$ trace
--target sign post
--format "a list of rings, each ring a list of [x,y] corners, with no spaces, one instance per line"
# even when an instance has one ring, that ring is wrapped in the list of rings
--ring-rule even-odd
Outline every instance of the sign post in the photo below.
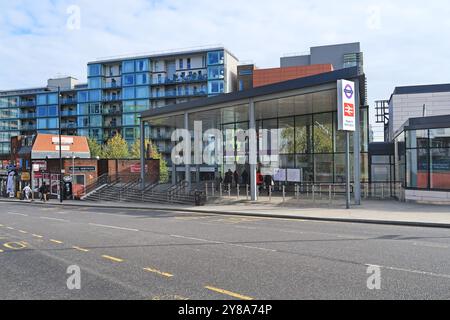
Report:
[[[346,137],[345,139],[346,143],[345,165],[346,179],[346,208],[350,209],[351,192],[350,187],[350,132],[356,131],[356,114],[355,91],[355,83],[347,80],[338,80],[337,85],[337,94],[338,100],[337,104],[338,126],[338,130],[345,131]]]

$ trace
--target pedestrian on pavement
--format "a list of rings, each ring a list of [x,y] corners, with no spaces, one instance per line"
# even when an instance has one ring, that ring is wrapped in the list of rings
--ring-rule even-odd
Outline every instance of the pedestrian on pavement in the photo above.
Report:
[[[234,181],[236,188],[239,184],[239,174],[237,170],[236,169],[233,175]]]
[[[249,185],[249,177],[248,173],[244,168],[244,170],[241,175],[242,183],[246,185]]]
[[[261,193],[264,183],[264,179],[262,175],[260,170],[258,170],[256,175],[257,185],[259,188],[259,192]]]
[[[28,200],[29,201],[31,196],[32,190],[28,184],[27,184],[23,190],[24,195],[26,200]]]
[[[39,190],[41,195],[41,199],[44,203],[48,201],[48,191],[49,193],[48,186],[47,187],[46,182],[43,182],[43,183]]]
[[[232,184],[233,180],[233,173],[230,168],[227,173],[226,172],[224,182],[227,192],[229,187]]]
[[[270,175],[266,175],[264,179],[267,190],[268,197],[270,194],[270,192],[274,185],[274,181],[272,176]]]

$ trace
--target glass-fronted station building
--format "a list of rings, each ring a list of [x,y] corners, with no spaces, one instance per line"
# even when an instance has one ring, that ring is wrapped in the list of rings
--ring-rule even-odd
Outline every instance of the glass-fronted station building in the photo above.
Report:
[[[256,171],[275,176],[274,168],[284,173],[275,178],[281,182],[300,184],[345,183],[345,133],[337,130],[337,81],[343,79],[354,81],[356,86],[357,116],[359,123],[356,132],[351,134],[351,173],[354,185],[355,198],[360,198],[360,182],[368,182],[369,175],[368,162],[368,108],[366,104],[365,76],[358,67],[354,67],[252,89],[151,110],[142,113],[141,121],[147,125],[177,129],[187,129],[193,133],[195,122],[202,121],[202,134],[211,129],[219,129],[223,134],[223,163],[214,166],[185,164],[180,166],[171,163],[173,183],[183,180],[193,183],[223,176],[229,170],[241,174],[244,170],[250,173],[250,182],[252,198],[256,198]],[[245,140],[245,146],[239,145],[232,133],[240,130],[256,129],[256,135]],[[264,130],[268,132],[277,131],[277,154],[270,154],[269,147],[272,142],[270,136],[265,144],[260,134]],[[257,164],[248,163],[255,155],[257,159]],[[288,172],[294,172],[294,179]]]

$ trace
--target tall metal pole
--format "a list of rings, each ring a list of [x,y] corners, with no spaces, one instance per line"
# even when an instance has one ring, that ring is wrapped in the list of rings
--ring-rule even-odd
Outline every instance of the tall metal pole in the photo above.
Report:
[[[141,190],[144,190],[145,186],[145,157],[146,159],[145,150],[146,150],[145,145],[145,134],[144,129],[145,131],[144,122],[142,118],[140,120],[140,166],[141,186]]]
[[[61,89],[59,85],[58,88],[58,98],[57,96],[58,102],[58,117],[59,137],[59,156],[60,186],[59,194],[60,202],[61,204],[63,201],[63,190],[64,186],[63,179],[63,169],[62,148],[62,137],[61,116],[61,100],[60,102]]]
[[[345,164],[346,184],[346,209],[350,209],[351,196],[350,191],[350,181],[351,177],[350,172],[350,133],[349,131],[345,131],[346,139],[346,143]]]

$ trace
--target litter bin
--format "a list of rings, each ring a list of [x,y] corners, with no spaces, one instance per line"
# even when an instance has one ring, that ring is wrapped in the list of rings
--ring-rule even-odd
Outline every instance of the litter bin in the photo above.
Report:
[[[195,191],[195,205],[198,206],[203,206],[205,204],[204,200],[203,193],[199,191]]]

